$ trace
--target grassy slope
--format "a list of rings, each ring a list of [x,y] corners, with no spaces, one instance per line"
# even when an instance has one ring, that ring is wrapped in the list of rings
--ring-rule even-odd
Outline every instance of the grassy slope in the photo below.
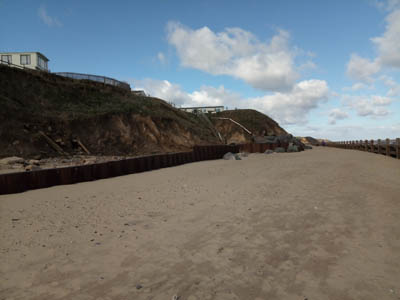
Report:
[[[0,112],[0,118],[7,119],[11,118],[25,122],[29,121],[58,120],[79,120],[108,114],[131,113],[177,121],[182,124],[190,130],[198,131],[199,119],[195,115],[186,113],[174,108],[161,99],[139,96],[118,88],[93,82],[74,80],[50,74],[20,70],[0,65],[0,103],[2,108]]]
[[[35,132],[54,124],[74,124],[78,123],[85,124],[85,120],[102,119],[107,116],[136,114],[144,117],[148,116],[163,123],[177,123],[182,128],[204,141],[210,140],[210,143],[215,143],[215,137],[205,121],[194,115],[178,110],[160,99],[135,95],[129,91],[95,82],[75,80],[58,76],[48,73],[22,70],[8,67],[0,64],[0,147],[10,149],[10,144],[17,140],[26,140],[29,133],[23,128],[28,124],[30,128],[34,127]],[[7,155],[11,152],[7,150],[3,155]]]

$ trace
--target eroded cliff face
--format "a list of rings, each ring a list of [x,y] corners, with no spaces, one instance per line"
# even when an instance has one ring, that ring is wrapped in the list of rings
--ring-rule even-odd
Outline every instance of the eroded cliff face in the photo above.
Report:
[[[243,143],[251,141],[251,136],[236,125],[228,121],[214,119],[214,117],[227,117],[243,124],[255,135],[277,135],[286,133],[276,122],[260,112],[252,110],[236,110],[208,116],[209,120],[205,117],[183,112],[160,99],[142,96],[114,87],[94,82],[74,80],[48,73],[16,69],[0,64],[0,158],[8,156],[37,157],[48,157],[60,155],[60,152],[69,155],[80,154],[87,148],[93,155],[108,155],[127,156],[190,150],[194,145],[215,144],[221,143],[215,132],[215,126],[228,143]]]
[[[223,137],[227,144],[236,143],[234,144],[246,143],[250,142],[252,140],[252,136],[246,132],[237,125],[229,121],[225,120],[216,120],[214,123],[216,130],[218,130]]]
[[[233,143],[247,143],[252,141],[254,136],[276,136],[288,134],[284,129],[280,127],[278,123],[264,114],[254,110],[246,109],[241,109],[239,110],[224,111],[211,117],[215,127],[225,139],[228,144]],[[239,123],[252,133],[250,134],[238,125],[231,121],[224,118],[226,118],[233,120]]]
[[[42,131],[67,153],[72,155],[82,153],[83,149],[75,142],[79,140],[92,154],[101,155],[139,155],[166,152],[173,152],[189,150],[195,145],[210,144],[218,144],[219,142],[213,134],[212,130],[200,122],[198,126],[204,126],[201,131],[193,132],[188,128],[174,120],[135,114],[114,114],[88,119],[57,122],[42,122],[38,124],[20,124],[19,129],[15,127],[13,138],[1,141],[0,156],[9,156],[14,155],[26,157],[34,157],[38,155],[45,157],[59,155],[39,132]]]
[[[90,145],[95,145],[93,151],[109,155],[119,154],[144,154],[162,152],[171,152],[184,150],[188,150],[196,144],[206,144],[219,143],[213,135],[211,129],[199,122],[199,126],[204,126],[202,135],[197,132],[191,132],[190,128],[186,128],[181,124],[174,120],[156,117],[146,116],[135,114],[123,115],[125,114],[119,114],[87,122],[86,126],[82,128],[80,122],[75,122],[71,135],[75,134],[90,147]]]
[[[215,136],[212,126],[201,117],[181,111],[160,99],[141,96],[115,87],[93,82],[75,80],[54,75],[55,74],[16,69],[0,64],[0,157],[13,156],[35,157],[39,155],[43,157],[55,156],[59,154],[51,145],[51,140],[68,154],[78,154],[83,150],[77,141],[83,144],[92,154],[115,155],[136,155],[187,150],[196,144],[216,144],[220,142]]]

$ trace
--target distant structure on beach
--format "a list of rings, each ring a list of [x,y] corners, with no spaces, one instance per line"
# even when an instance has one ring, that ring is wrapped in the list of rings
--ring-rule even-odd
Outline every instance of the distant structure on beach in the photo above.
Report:
[[[13,67],[31,69],[35,70],[48,71],[48,63],[49,59],[46,56],[39,52],[7,52],[3,53],[0,53],[0,64],[6,64]]]
[[[202,107],[181,107],[180,110],[193,113],[215,113],[219,112],[224,111],[224,106],[206,106]]]

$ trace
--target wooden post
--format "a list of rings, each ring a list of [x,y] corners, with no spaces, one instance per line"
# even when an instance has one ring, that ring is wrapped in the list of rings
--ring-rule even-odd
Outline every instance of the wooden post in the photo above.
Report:
[[[371,151],[370,152],[374,153],[374,141],[372,140],[370,141],[370,145]]]
[[[399,159],[400,159],[400,138],[397,138],[396,141],[396,158]]]
[[[378,152],[376,153],[380,154],[381,152],[381,139],[378,139],[378,145],[377,149],[378,147]]]
[[[368,152],[368,140],[365,140],[365,149],[364,147],[365,150],[364,151]]]
[[[390,141],[387,137],[386,142],[386,156],[390,156]]]

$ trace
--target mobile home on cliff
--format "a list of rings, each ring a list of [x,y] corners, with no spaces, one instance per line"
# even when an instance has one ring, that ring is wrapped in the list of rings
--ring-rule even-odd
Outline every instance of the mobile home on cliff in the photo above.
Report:
[[[0,55],[0,64],[7,64],[10,66],[32,69],[37,70],[48,71],[48,63],[49,59],[46,56],[39,52],[2,52]]]

